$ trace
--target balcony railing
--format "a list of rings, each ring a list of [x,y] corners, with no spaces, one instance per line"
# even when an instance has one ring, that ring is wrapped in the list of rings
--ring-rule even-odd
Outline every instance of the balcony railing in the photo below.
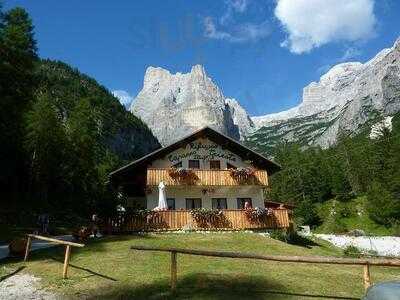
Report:
[[[220,170],[200,169],[192,170],[194,174],[194,179],[190,180],[190,182],[183,180],[176,179],[172,178],[169,174],[169,169],[161,168],[149,168],[147,171],[147,186],[157,186],[162,180],[166,186],[192,185],[205,186],[227,186],[250,185],[255,185],[268,186],[268,176],[266,170],[256,170],[254,175],[245,180],[237,180],[232,177],[229,170]]]
[[[286,209],[274,209],[271,214],[256,222],[250,221],[246,216],[244,210],[236,209],[227,209],[222,211],[222,217],[215,220],[210,219],[206,224],[198,224],[193,218],[189,210],[180,210],[160,211],[149,217],[134,215],[127,213],[121,214],[108,220],[106,229],[110,232],[121,232],[154,231],[158,231],[186,229],[220,229],[229,230],[252,229],[271,229],[286,228],[290,227],[291,221],[290,211]]]

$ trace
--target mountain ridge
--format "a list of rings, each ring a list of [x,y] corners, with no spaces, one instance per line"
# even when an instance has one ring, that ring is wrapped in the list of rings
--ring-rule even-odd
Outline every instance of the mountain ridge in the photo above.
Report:
[[[250,117],[238,100],[224,96],[222,91],[207,74],[203,66],[195,64],[188,73],[178,72],[174,74],[167,70],[159,67],[148,67],[145,73],[142,89],[135,98],[130,108],[131,112],[145,122],[163,145],[170,143],[201,127],[209,126],[236,139],[241,140],[262,152],[274,147],[279,141],[296,141],[306,146],[317,145],[326,148],[334,144],[341,132],[355,132],[370,120],[390,115],[400,111],[400,39],[397,39],[391,48],[384,49],[365,63],[357,62],[348,62],[337,64],[320,77],[319,81],[314,81],[304,87],[302,100],[300,104],[288,110],[267,115]]]
[[[249,143],[255,145],[264,143],[268,140],[274,140],[267,145],[272,148],[277,142],[282,140],[299,142],[304,145],[317,145],[326,148],[334,144],[341,132],[355,133],[366,123],[377,118],[392,115],[400,110],[400,39],[397,40],[391,48],[383,49],[371,59],[364,63],[356,62],[343,63],[336,65],[323,75],[318,82],[312,82],[303,89],[303,95],[301,104],[286,111],[252,118],[257,128],[248,138]]]

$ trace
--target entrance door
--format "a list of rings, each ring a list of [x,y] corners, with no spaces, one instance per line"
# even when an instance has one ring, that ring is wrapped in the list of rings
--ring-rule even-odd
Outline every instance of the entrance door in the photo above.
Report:
[[[202,207],[202,203],[201,198],[186,198],[186,209],[190,210],[191,209],[201,208]]]

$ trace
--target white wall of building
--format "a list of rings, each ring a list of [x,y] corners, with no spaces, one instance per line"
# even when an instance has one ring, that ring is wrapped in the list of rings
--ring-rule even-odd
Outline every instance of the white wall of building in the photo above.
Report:
[[[236,186],[214,186],[210,187],[206,186],[198,186],[183,185],[179,186],[166,186],[166,190],[167,198],[175,198],[175,209],[186,209],[186,198],[202,198],[202,207],[207,208],[212,208],[212,198],[227,198],[227,209],[237,209],[237,198],[252,198],[252,207],[264,207],[263,194],[263,187],[259,186],[240,185]],[[182,168],[188,168],[188,160],[199,160],[200,164],[200,169],[210,169],[210,160],[219,160],[221,169],[227,169],[228,163],[236,167],[251,167],[251,162],[242,160],[242,158],[219,145],[206,138],[201,138],[187,145],[168,154],[164,157],[153,161],[149,168],[169,168],[177,163],[182,162]],[[158,187],[153,187],[147,195],[145,201],[148,209],[154,209],[158,204]],[[144,203],[143,198],[132,199],[127,203],[139,202]]]
[[[237,198],[251,198],[253,207],[264,207],[263,194],[262,188],[258,186],[241,186],[219,187],[182,186],[177,186],[170,187],[166,186],[166,192],[167,198],[175,198],[175,210],[186,209],[186,198],[202,198],[202,208],[212,208],[212,198],[227,198],[227,209],[237,209]],[[154,209],[158,204],[158,188],[153,188],[149,194],[147,194],[147,209]]]

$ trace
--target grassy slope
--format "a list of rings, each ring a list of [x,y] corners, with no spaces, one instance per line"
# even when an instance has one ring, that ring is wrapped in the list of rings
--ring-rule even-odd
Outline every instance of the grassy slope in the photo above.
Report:
[[[178,255],[178,294],[172,297],[168,290],[169,274],[169,255],[165,253],[141,252],[128,250],[131,245],[173,246],[199,249],[237,251],[261,254],[298,255],[309,256],[313,255],[340,256],[341,252],[337,249],[329,247],[327,243],[319,241],[315,244],[308,247],[290,245],[255,234],[238,233],[212,234],[191,233],[185,234],[151,235],[142,237],[128,236],[109,238],[92,243],[81,249],[73,249],[69,279],[61,280],[63,248],[52,249],[33,253],[29,262],[25,264],[9,262],[5,264],[5,268],[0,268],[0,276],[26,264],[24,271],[42,277],[42,283],[45,287],[70,296],[104,299],[114,298],[157,299],[173,298],[184,299],[241,299],[245,298],[260,299],[306,299],[305,294],[361,297],[363,291],[362,282],[362,268],[358,267],[265,262],[260,261],[211,258]],[[373,282],[400,277],[397,269],[374,268],[371,269]],[[279,293],[266,293],[266,291],[278,291]],[[304,296],[296,296],[292,294],[300,294]]]
[[[365,205],[367,200],[365,196],[361,196],[351,200],[348,202],[341,203],[341,209],[347,213],[345,215],[340,217],[341,224],[344,224],[346,231],[350,231],[355,229],[359,229],[363,230],[366,234],[371,235],[376,235],[380,236],[387,235],[392,235],[396,233],[391,229],[384,226],[376,223],[369,218]],[[328,224],[325,222],[315,230],[318,233],[332,233],[329,228]],[[332,204],[332,201],[329,201],[324,204],[324,209],[328,212]],[[356,213],[360,211],[360,214]]]

